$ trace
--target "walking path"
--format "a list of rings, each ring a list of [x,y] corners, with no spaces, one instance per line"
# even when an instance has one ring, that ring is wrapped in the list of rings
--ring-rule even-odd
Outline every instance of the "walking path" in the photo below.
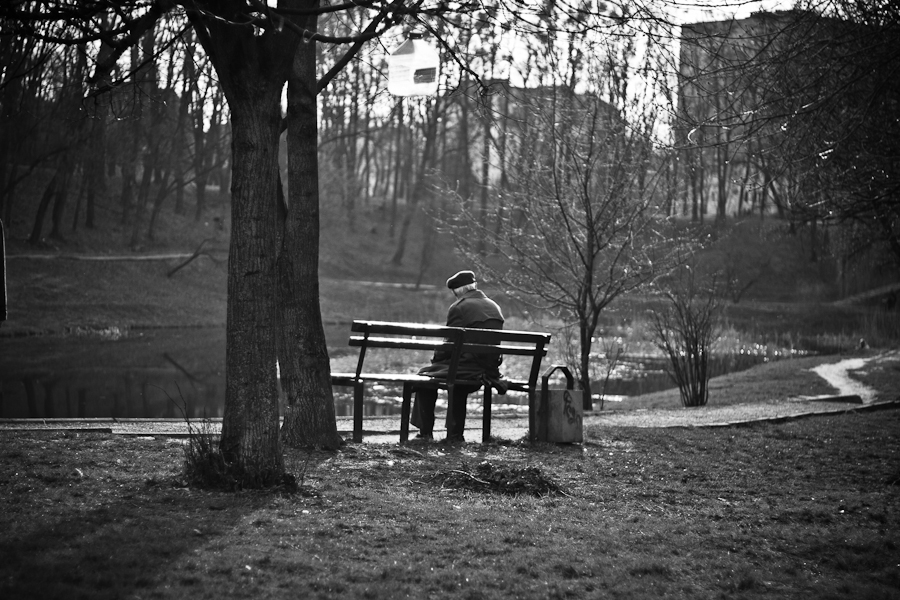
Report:
[[[839,392],[832,396],[803,396],[758,403],[690,408],[621,410],[604,411],[585,415],[584,422],[586,430],[595,427],[719,427],[766,421],[780,421],[806,416],[888,408],[900,408],[900,399],[879,399],[875,390],[851,378],[848,371],[859,370],[872,361],[897,359],[900,350],[878,356],[847,359],[837,363],[821,365],[813,369]],[[136,436],[166,436],[179,437],[188,435],[188,425],[182,420],[134,419],[52,419],[40,420],[8,419],[0,421],[0,430],[39,430],[94,431]],[[396,443],[399,438],[399,416],[365,417],[364,441],[368,443]],[[497,415],[492,418],[492,434],[498,438],[518,440],[528,436],[528,414]],[[466,436],[470,442],[481,441],[480,418],[473,412],[469,419],[470,429]],[[338,430],[348,440],[352,432],[352,417],[338,417]],[[211,427],[217,432],[221,422],[212,422]]]
[[[609,412],[590,416],[585,419],[585,425],[631,426],[638,427],[679,427],[722,426],[761,421],[782,420],[809,415],[834,413],[871,407],[886,403],[876,401],[877,391],[851,378],[848,372],[863,368],[868,362],[892,355],[896,356],[898,352],[874,357],[846,359],[837,363],[819,365],[811,369],[837,390],[837,394],[828,396],[800,396],[760,403],[713,406],[695,408],[659,409]]]
[[[858,395],[864,404],[873,402],[877,391],[849,377],[849,371],[861,369],[876,356],[868,359],[864,358],[849,359],[833,364],[823,364],[811,369],[844,395]]]

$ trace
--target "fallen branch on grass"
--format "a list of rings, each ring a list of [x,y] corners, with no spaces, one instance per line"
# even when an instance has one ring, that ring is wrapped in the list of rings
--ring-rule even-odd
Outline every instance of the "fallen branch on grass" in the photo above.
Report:
[[[167,277],[171,278],[176,273],[197,258],[201,256],[206,256],[215,262],[219,262],[208,252],[203,250],[204,245],[208,242],[215,241],[211,238],[203,240],[199,245],[191,256],[190,256],[183,262],[168,272]]]

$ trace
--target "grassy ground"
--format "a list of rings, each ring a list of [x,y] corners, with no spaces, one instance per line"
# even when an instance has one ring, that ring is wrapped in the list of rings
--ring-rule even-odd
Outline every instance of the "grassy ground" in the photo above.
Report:
[[[5,598],[693,598],[900,598],[900,495],[900,412],[882,411],[713,430],[589,429],[584,447],[528,446],[514,441],[487,445],[349,445],[335,454],[288,453],[289,468],[301,477],[300,493],[221,492],[187,488],[181,481],[182,445],[176,440],[65,433],[3,435],[0,442],[0,595]]]

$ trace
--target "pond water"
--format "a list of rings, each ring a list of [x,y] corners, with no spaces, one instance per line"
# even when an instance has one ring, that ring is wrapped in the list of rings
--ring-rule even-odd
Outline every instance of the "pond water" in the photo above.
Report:
[[[116,330],[84,336],[0,338],[0,418],[213,418],[222,416],[225,391],[225,333],[223,329],[165,329],[136,331],[123,335]],[[626,356],[605,386],[606,401],[621,401],[629,397],[673,387],[659,359]],[[400,389],[371,385],[367,389],[365,415],[399,414],[400,409]],[[764,353],[731,355],[716,360],[715,374],[749,367],[764,360]],[[527,399],[524,394],[495,395],[495,411],[527,411]],[[349,327],[345,324],[325,327],[330,348],[346,350]],[[352,415],[352,398],[348,388],[335,388],[336,411],[339,416]]]

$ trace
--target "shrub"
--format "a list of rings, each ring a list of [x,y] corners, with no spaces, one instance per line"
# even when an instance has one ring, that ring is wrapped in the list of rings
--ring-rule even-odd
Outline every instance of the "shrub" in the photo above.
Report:
[[[714,275],[708,285],[703,285],[703,281],[689,265],[678,270],[659,292],[667,302],[664,307],[650,313],[651,328],[656,346],[668,357],[667,371],[679,388],[682,404],[687,407],[704,406],[708,400],[708,384],[710,377],[709,363],[711,348],[721,324],[722,295],[718,294]]]

